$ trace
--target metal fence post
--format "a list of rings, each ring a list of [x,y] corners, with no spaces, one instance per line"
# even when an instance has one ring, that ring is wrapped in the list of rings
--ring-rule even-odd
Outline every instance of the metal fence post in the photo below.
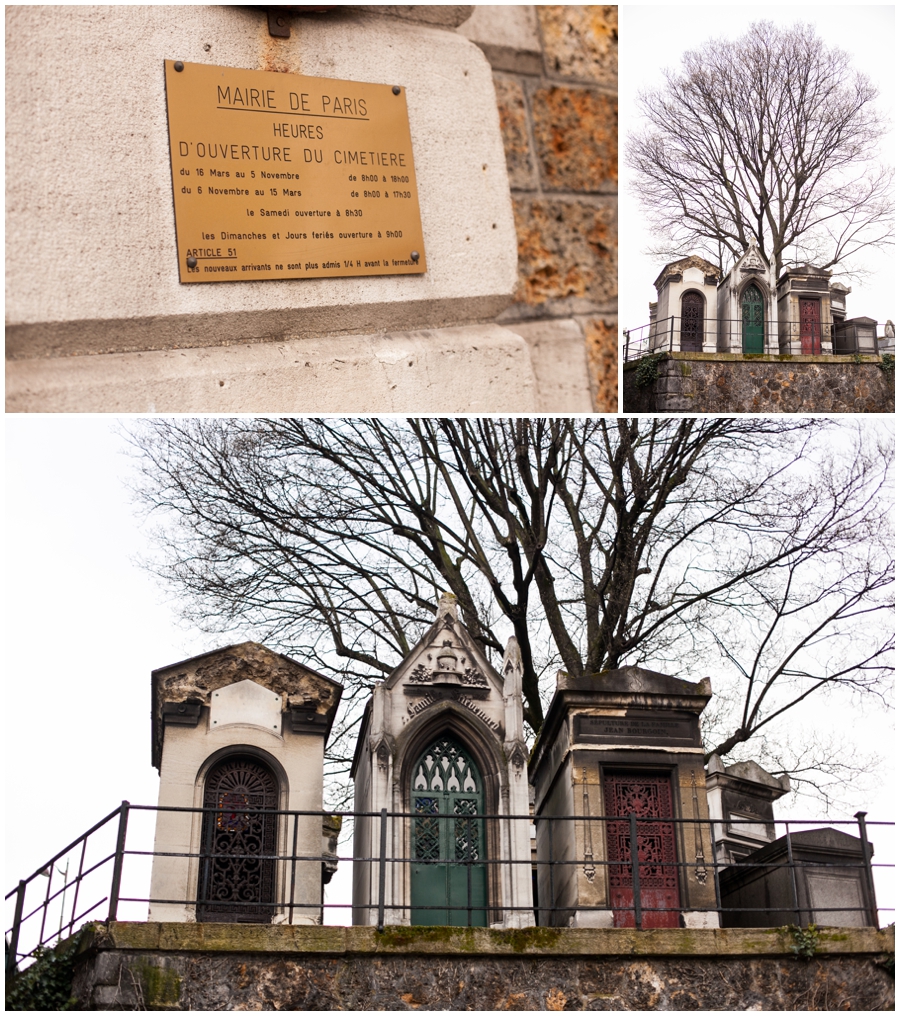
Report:
[[[632,881],[635,927],[639,929],[642,928],[642,909],[640,897],[639,864],[639,858],[637,838],[637,815],[633,813],[629,816],[630,828],[630,851],[632,874]]]
[[[18,944],[26,887],[25,880],[20,880],[18,884],[13,924],[6,958],[6,975],[12,974],[16,970],[17,962]]]
[[[871,852],[869,846],[865,818],[868,812],[860,811],[853,815],[858,821],[863,858],[868,903],[869,919],[872,926],[878,928],[879,924],[871,862]]]
[[[117,918],[117,911],[119,899],[127,829],[128,815],[130,805],[128,801],[123,801],[120,809],[118,830],[110,896],[110,903],[107,922],[114,922]]]
[[[674,323],[675,319],[673,315],[670,319],[670,331],[669,352],[674,352]]]
[[[384,932],[385,916],[385,899],[386,865],[387,827],[387,809],[382,807],[381,812],[380,841],[379,866],[378,912],[377,931]]]

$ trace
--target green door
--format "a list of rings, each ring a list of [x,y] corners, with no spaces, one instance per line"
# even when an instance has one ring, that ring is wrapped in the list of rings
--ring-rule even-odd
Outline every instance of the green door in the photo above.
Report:
[[[465,748],[451,736],[443,735],[423,752],[413,770],[411,789],[413,824],[411,891],[412,925],[487,926],[487,873],[484,858],[484,821],[476,816],[484,814],[484,798],[481,774]]]
[[[762,293],[755,284],[751,284],[744,292],[742,298],[742,349],[744,353],[764,353],[764,322],[763,299]]]

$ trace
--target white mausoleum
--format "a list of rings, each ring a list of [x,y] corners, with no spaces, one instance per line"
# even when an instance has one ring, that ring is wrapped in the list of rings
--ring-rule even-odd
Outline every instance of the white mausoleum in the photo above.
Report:
[[[152,725],[153,763],[160,772],[159,808],[158,812],[151,882],[149,920],[179,922],[320,923],[323,879],[328,877],[328,858],[323,859],[323,820],[320,814],[296,817],[274,814],[279,811],[322,811],[324,749],[343,689],[339,684],[257,643],[249,642],[211,652],[152,671]]]

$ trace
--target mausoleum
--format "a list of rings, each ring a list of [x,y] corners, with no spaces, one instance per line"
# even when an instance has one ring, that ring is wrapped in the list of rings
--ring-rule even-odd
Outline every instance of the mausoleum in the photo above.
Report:
[[[575,679],[560,671],[556,690],[529,763],[529,775],[534,785],[539,919],[540,925],[586,927],[635,927],[638,895],[642,927],[718,927],[712,845],[699,719],[712,694],[709,679],[693,683],[636,667],[628,667]]]
[[[320,924],[323,884],[329,875],[331,829],[324,844],[322,814],[286,817],[276,813],[286,811],[322,812],[324,750],[341,696],[342,686],[301,664],[254,642],[224,648],[152,671],[152,759],[161,776],[151,884],[149,921]]]
[[[523,735],[522,666],[517,642],[511,638],[498,673],[458,619],[455,595],[442,594],[434,623],[404,661],[374,689],[362,722],[351,772],[355,785],[355,812],[369,815],[356,820],[354,846],[353,924],[374,925],[378,920],[378,904],[383,895],[386,924],[522,927],[534,924],[528,815],[529,809],[527,754]],[[386,839],[386,861],[383,884],[378,863],[383,828]]]

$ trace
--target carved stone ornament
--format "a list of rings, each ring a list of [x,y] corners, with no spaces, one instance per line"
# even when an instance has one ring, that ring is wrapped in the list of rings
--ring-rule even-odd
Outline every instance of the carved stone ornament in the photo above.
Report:
[[[487,688],[488,684],[487,678],[481,672],[474,668],[466,668],[461,676],[461,680],[464,685],[482,686]]]
[[[408,679],[412,683],[428,683],[432,681],[432,671],[427,668],[422,664],[418,664],[411,672]]]
[[[441,624],[443,628],[453,630],[454,626],[454,619],[448,612],[442,616],[441,620]]]
[[[521,744],[516,743],[511,752],[510,757],[510,761],[515,770],[516,779],[520,778],[523,771],[527,763],[527,756]]]
[[[755,247],[750,247],[747,252],[741,266],[742,270],[764,270],[765,267]]]

